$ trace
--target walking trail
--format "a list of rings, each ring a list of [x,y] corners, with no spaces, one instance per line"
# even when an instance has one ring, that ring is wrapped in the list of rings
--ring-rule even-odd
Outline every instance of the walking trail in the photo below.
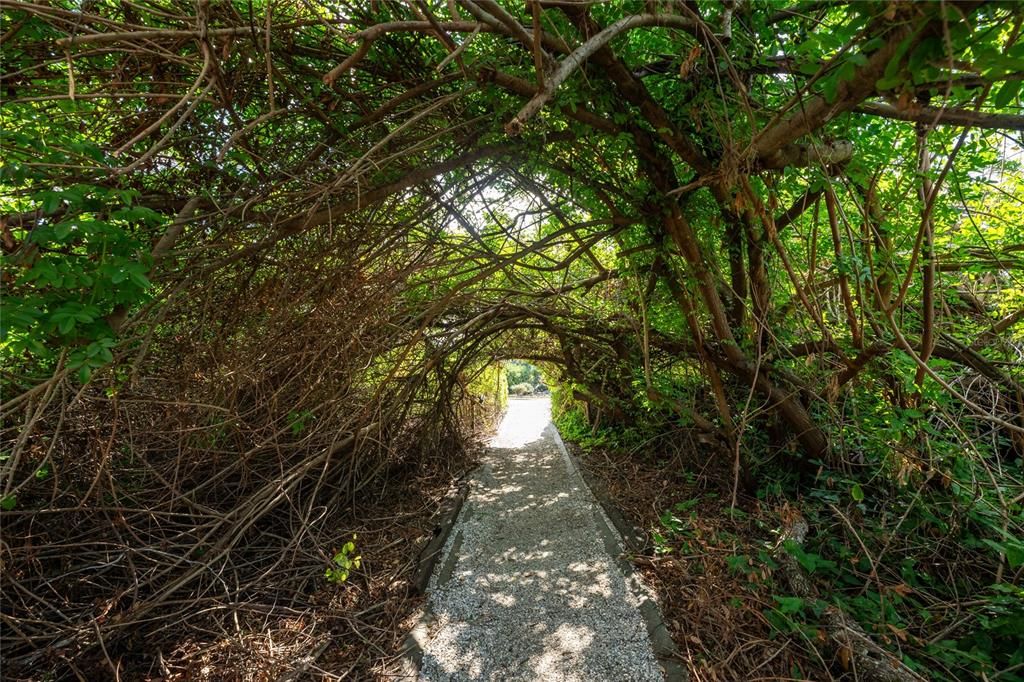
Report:
[[[650,642],[649,627],[657,637],[660,615],[635,578],[626,576],[616,558],[621,552],[621,541],[568,456],[550,417],[549,399],[510,400],[509,410],[480,467],[431,581],[426,632],[421,637],[420,679],[432,682],[463,680],[548,680],[588,682],[602,680],[663,680],[663,674]]]

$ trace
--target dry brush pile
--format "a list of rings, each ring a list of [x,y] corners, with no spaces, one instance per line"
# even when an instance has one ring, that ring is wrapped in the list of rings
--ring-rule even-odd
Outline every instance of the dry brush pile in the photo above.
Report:
[[[494,394],[473,383],[490,359],[486,348],[469,348],[433,326],[448,308],[429,296],[429,271],[442,261],[433,247],[445,228],[436,199],[405,194],[372,211],[364,208],[419,182],[413,148],[438,134],[421,127],[404,136],[375,130],[364,106],[362,124],[334,125],[319,104],[287,85],[306,65],[266,86],[262,43],[244,31],[207,31],[208,22],[250,27],[234,6],[94,8],[93,14],[53,5],[4,4],[5,154],[4,280],[7,323],[27,325],[46,347],[7,348],[3,373],[3,652],[5,676],[78,679],[301,674],[335,637],[346,643],[332,674],[375,666],[393,653],[392,633],[401,619],[404,588],[420,537],[409,523],[423,524],[460,463],[468,439],[494,416]],[[333,585],[324,576],[353,530],[363,529],[363,570],[346,585]],[[131,33],[72,48],[72,80],[50,56],[68,48],[62,39],[120,29]],[[321,23],[305,10],[267,25],[287,43],[297,28]],[[351,164],[344,149],[368,141],[370,148]],[[271,119],[290,120],[295,126],[277,131],[258,128]],[[239,114],[265,106],[272,114],[242,121]],[[138,22],[152,22],[158,35],[142,33]],[[53,279],[27,275],[52,266]],[[303,61],[301,45],[284,61]],[[367,198],[368,180],[384,189]],[[188,26],[183,41],[171,26]]]
[[[398,248],[376,258],[326,234],[268,262],[186,283],[159,309],[162,320],[138,318],[140,341],[83,387],[57,365],[57,372],[36,394],[13,397],[7,410],[7,496],[17,504],[4,515],[4,667],[15,676],[33,670],[76,670],[87,678],[104,677],[120,669],[127,675],[154,674],[157,650],[168,657],[176,642],[205,629],[227,639],[268,626],[259,623],[307,612],[346,530],[396,472],[447,470],[457,463],[470,422],[456,413],[467,359],[449,355],[441,362],[417,338],[419,308],[400,299],[409,277],[427,265]],[[334,261],[323,267],[324,253]]]

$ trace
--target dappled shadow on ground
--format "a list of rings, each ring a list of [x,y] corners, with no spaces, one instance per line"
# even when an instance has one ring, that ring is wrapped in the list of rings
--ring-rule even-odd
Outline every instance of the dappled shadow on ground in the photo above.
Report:
[[[661,678],[638,607],[638,602],[608,551],[598,527],[600,512],[579,477],[570,471],[555,441],[548,399],[516,400],[493,443],[449,546],[458,558],[448,578],[437,581],[431,596],[431,607],[436,621],[425,648],[421,678],[430,680],[653,680]]]

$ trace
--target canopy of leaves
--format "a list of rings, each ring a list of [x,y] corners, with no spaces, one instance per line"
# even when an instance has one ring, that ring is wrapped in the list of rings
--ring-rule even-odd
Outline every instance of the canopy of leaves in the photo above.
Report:
[[[256,595],[270,565],[286,553],[296,574],[323,574],[322,556],[274,547],[241,568],[246,588],[222,594],[212,574],[149,550],[170,541],[182,557],[204,548],[209,566],[232,566],[231,551],[263,528],[309,528],[313,507],[340,508],[399,466],[422,467],[466,435],[466,397],[476,391],[497,406],[505,397],[491,364],[513,358],[537,363],[558,387],[557,404],[587,427],[640,425],[650,433],[693,432],[750,495],[766,480],[787,480],[795,497],[818,489],[824,480],[851,487],[869,519],[906,491],[932,490],[966,521],[946,541],[971,543],[974,573],[942,594],[993,595],[1020,609],[1024,392],[1024,186],[1021,157],[1024,11],[1007,2],[651,1],[472,0],[389,2],[11,2],[3,3],[0,198],[3,259],[2,357],[5,536],[30,537],[46,520],[50,541],[77,525],[43,508],[118,508],[121,521],[81,525],[82,548],[114,527],[137,529],[120,559],[83,549],[82,564],[115,566],[104,581],[52,608],[27,595],[41,593],[68,550],[14,556],[4,576],[4,623],[5,660],[32,668],[46,647],[99,651],[185,594]],[[948,677],[1021,672],[1019,632],[1000,620],[986,641],[966,641],[979,609],[959,624],[923,619],[915,652]],[[116,592],[142,562],[150,576],[128,604],[110,601],[117,623],[95,617],[95,600]]]

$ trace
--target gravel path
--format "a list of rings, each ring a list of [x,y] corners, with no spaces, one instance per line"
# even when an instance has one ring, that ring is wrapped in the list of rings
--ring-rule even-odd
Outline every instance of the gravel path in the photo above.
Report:
[[[570,462],[550,420],[550,403],[547,399],[510,400],[509,410],[471,485],[471,490],[444,550],[445,556],[432,577],[429,603],[431,622],[424,645],[419,679],[432,682],[464,680],[654,681],[663,679],[640,609],[644,596],[623,576],[608,548],[615,536],[596,501]]]

